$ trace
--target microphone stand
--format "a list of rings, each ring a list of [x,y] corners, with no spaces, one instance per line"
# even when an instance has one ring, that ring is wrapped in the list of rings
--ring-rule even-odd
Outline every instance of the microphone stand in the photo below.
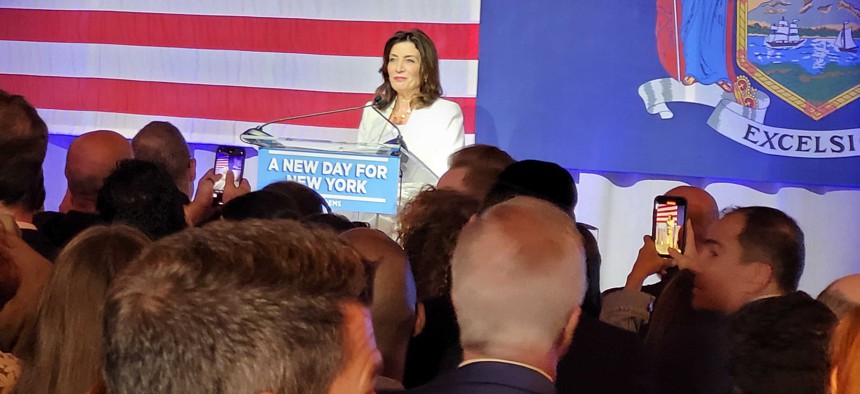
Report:
[[[246,138],[250,136],[255,137],[264,137],[267,139],[273,139],[275,137],[263,131],[263,127],[273,124],[287,121],[319,116],[334,114],[362,109],[370,107],[397,131],[397,138],[391,142],[401,146],[405,147],[402,136],[401,130],[383,114],[376,108],[379,106],[384,106],[388,104],[388,101],[377,94],[372,103],[361,106],[352,107],[299,115],[276,119],[259,125],[243,132],[240,136],[240,141],[253,145],[259,145],[249,142]],[[275,147],[285,147],[279,143],[274,143]]]

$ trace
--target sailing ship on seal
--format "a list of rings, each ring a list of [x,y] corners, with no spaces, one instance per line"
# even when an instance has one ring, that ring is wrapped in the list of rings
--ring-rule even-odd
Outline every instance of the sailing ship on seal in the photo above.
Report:
[[[765,45],[773,49],[792,49],[800,47],[807,39],[801,39],[798,33],[798,29],[797,20],[794,20],[789,24],[784,17],[776,24],[772,24],[770,33],[765,40]]]
[[[852,30],[850,26],[849,28],[847,20],[843,25],[842,29],[834,40],[833,43],[840,51],[845,52],[857,52],[858,45],[855,42],[852,35]]]

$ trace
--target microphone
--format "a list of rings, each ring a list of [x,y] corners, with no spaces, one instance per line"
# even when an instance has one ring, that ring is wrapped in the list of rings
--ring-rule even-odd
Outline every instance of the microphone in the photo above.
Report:
[[[240,140],[253,145],[257,145],[246,140],[246,137],[259,137],[274,138],[274,136],[263,131],[263,127],[273,124],[287,121],[332,114],[362,109],[370,107],[385,120],[394,127],[397,132],[397,138],[386,143],[392,142],[403,145],[402,134],[399,128],[379,111],[376,107],[388,105],[388,101],[380,95],[376,95],[371,103],[361,106],[338,109],[320,112],[299,115],[276,119],[259,125],[255,127],[248,129],[240,135]],[[280,143],[275,142],[272,146],[279,147],[283,147]]]
[[[403,140],[402,133],[398,126],[394,123],[387,117],[379,111],[377,107],[381,107],[386,106],[389,102],[388,100],[379,95],[377,95],[374,100],[374,103],[372,107],[373,110],[397,131],[397,136],[395,139],[384,142],[387,144],[392,143],[400,146],[405,149],[406,149],[405,141]]]

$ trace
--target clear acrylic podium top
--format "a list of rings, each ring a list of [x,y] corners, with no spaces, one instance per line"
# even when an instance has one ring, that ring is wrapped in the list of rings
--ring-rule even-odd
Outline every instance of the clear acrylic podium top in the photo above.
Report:
[[[436,185],[440,178],[425,164],[401,144],[395,143],[364,143],[301,139],[278,137],[271,136],[264,133],[257,134],[252,132],[253,129],[239,136],[243,142],[263,148],[284,149],[320,153],[335,153],[371,156],[394,156],[400,158],[400,176],[401,196],[404,197],[413,195],[425,185]]]

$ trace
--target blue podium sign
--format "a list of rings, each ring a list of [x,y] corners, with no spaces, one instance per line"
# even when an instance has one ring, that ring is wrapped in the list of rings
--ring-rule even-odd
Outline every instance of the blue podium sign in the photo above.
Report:
[[[400,159],[394,156],[364,155],[349,153],[318,152],[303,150],[264,148],[259,151],[258,163],[258,187],[285,180],[301,183],[317,191],[334,210],[386,214],[395,214],[397,205]]]

